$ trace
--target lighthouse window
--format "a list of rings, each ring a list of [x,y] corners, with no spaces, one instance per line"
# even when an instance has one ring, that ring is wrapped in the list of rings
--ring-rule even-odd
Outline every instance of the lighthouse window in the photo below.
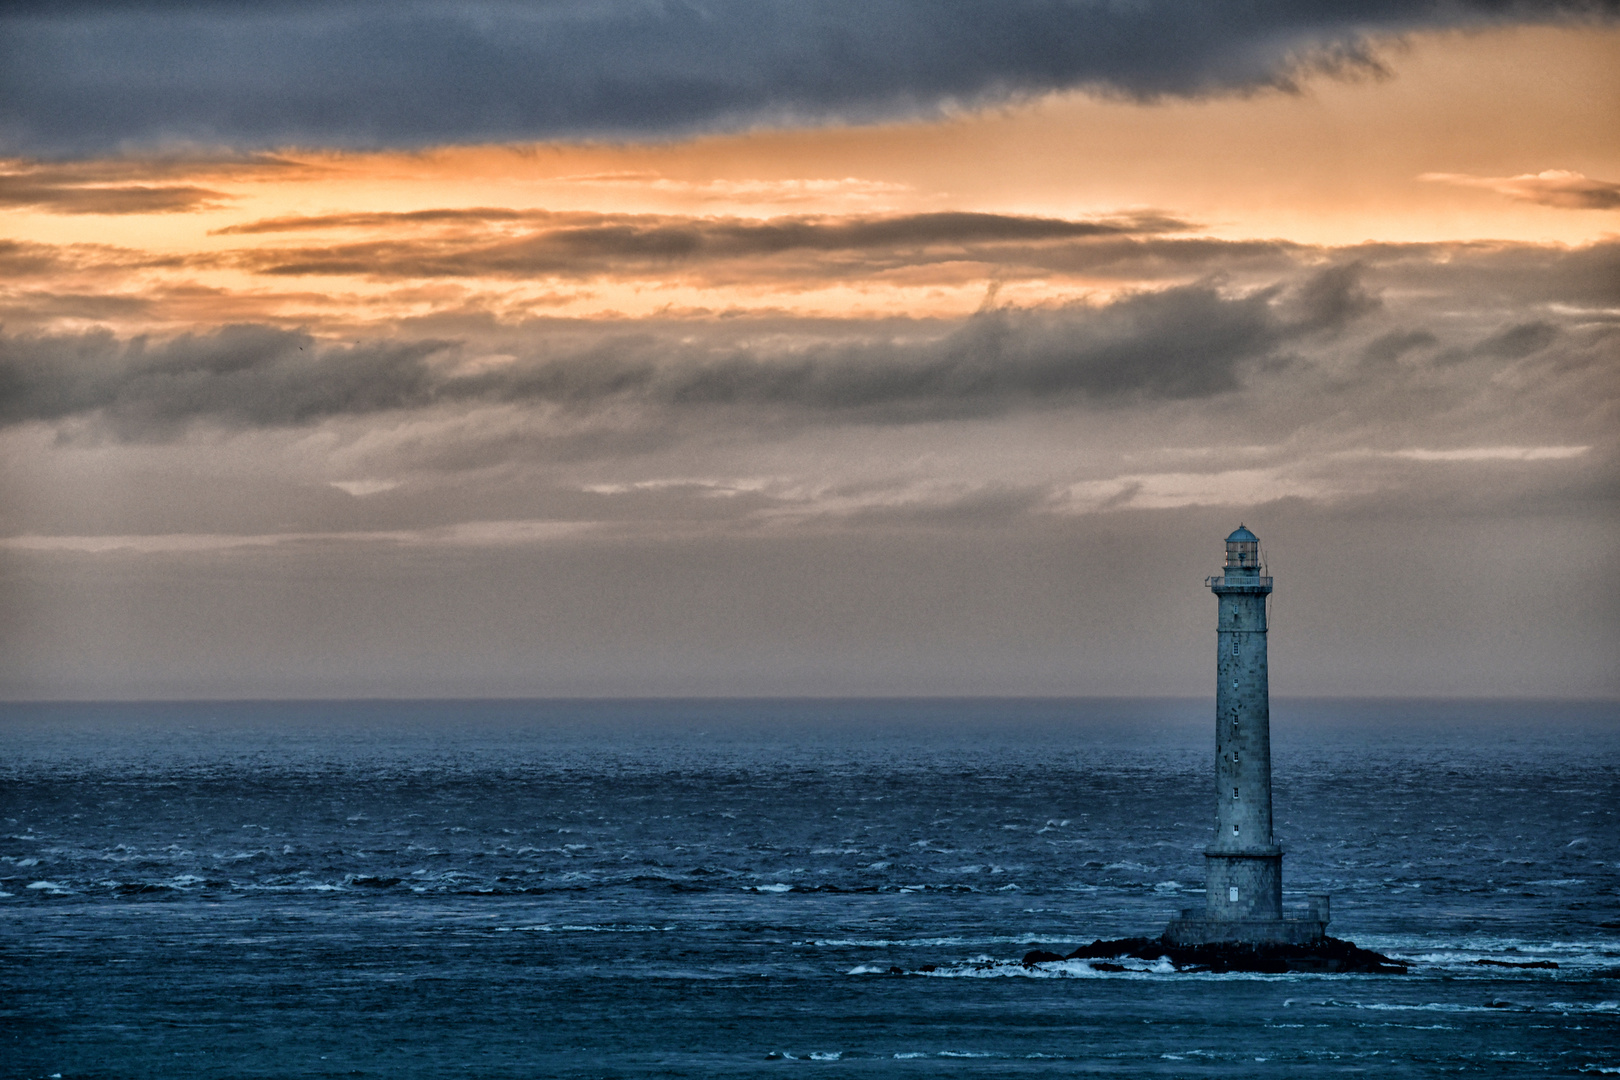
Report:
[[[1240,759],[1238,750],[1234,749],[1232,753],[1232,759],[1233,763],[1238,763]],[[1236,726],[1234,722],[1234,730]]]
[[[1229,901],[1234,903],[1238,901],[1239,891],[1237,887],[1231,886],[1228,891]]]
[[[1239,824],[1233,824],[1232,829],[1234,835],[1239,833]]]
[[[1239,788],[1234,787],[1232,796],[1234,800],[1239,800]]]
[[[1232,653],[1234,656],[1238,655],[1239,650],[1238,641],[1234,635],[1232,643]]]

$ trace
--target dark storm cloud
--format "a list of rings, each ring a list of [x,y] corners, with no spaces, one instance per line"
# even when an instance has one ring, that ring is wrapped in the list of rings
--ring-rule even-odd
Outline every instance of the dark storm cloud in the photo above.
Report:
[[[946,212],[876,217],[739,219],[534,212],[520,214],[536,224],[533,231],[517,236],[474,230],[316,246],[254,250],[240,254],[241,265],[258,273],[292,276],[318,274],[362,275],[377,278],[583,276],[681,264],[775,256],[791,253],[894,253],[888,264],[900,265],[995,256],[974,247],[1112,237],[1189,229],[1189,224],[1160,216],[1082,221],[986,213]],[[467,225],[510,222],[520,212],[486,209],[427,211],[394,215],[366,214],[247,223],[223,231],[250,232],[361,226],[382,229],[397,223]],[[922,249],[939,249],[923,258]]]
[[[931,0],[554,0],[548,3],[493,0],[453,4],[351,0],[329,3],[12,3],[0,10],[0,145],[32,155],[91,153],[134,145],[407,145],[568,136],[675,133],[767,123],[928,115],[955,104],[974,105],[1080,85],[1144,98],[1293,86],[1303,72],[1380,72],[1369,37],[1422,29],[1616,15],[1614,0],[1529,3],[1510,0],[1263,0],[1233,5],[1184,0],[1095,3],[1036,0],[942,3]]]
[[[611,335],[490,368],[459,368],[455,344],[444,341],[323,346],[307,335],[260,326],[238,326],[158,343],[141,338],[123,344],[107,334],[0,337],[0,425],[100,414],[121,437],[171,436],[191,419],[246,426],[294,425],[323,418],[458,403],[549,403],[582,410],[619,402],[674,408],[711,406],[778,407],[880,422],[991,414],[1011,408],[1087,398],[1102,401],[1199,398],[1235,390],[1250,367],[1273,358],[1288,343],[1340,326],[1360,289],[1354,276],[1335,268],[1289,293],[1274,289],[1233,298],[1201,284],[1128,297],[1105,307],[984,311],[942,336],[926,340],[824,341],[807,349],[693,342],[689,328]]]

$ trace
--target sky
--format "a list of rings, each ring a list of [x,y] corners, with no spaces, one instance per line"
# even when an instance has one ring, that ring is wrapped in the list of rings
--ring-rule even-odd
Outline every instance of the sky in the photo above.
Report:
[[[1259,534],[1273,575],[1272,691],[1282,695],[1588,697],[1620,696],[1620,4],[1382,2],[661,0],[429,3],[81,0],[0,5],[0,699],[654,695],[1199,695],[1213,691],[1215,600],[1203,586],[1240,521]]]

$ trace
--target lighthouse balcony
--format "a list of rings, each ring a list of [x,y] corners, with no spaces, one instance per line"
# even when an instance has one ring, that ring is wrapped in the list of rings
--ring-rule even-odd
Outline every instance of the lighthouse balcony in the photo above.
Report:
[[[1247,593],[1254,594],[1269,593],[1273,591],[1273,578],[1268,576],[1227,575],[1206,577],[1206,586],[1218,594],[1225,593]]]

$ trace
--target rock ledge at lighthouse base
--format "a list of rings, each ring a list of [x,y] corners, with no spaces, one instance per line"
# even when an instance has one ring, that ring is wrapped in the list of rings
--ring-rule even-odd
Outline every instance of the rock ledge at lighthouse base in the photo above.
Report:
[[[1192,945],[1176,945],[1161,939],[1141,938],[1099,940],[1065,954],[1036,949],[1022,958],[1025,965],[1065,960],[1114,961],[1125,959],[1152,960],[1165,959],[1179,971],[1236,972],[1271,974],[1296,973],[1358,973],[1405,974],[1408,964],[1340,939],[1323,936],[1308,944],[1257,942],[1209,942]]]

